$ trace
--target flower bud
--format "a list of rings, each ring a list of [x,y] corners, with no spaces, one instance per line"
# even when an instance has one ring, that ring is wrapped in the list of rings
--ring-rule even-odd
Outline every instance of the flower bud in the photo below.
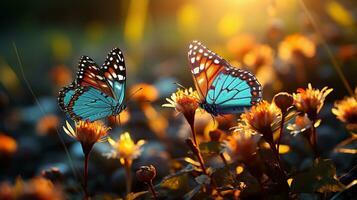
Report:
[[[150,166],[141,166],[139,170],[136,171],[136,176],[139,181],[147,183],[151,182],[156,176],[156,170],[154,166],[152,165],[148,165]]]
[[[220,141],[220,139],[223,133],[223,131],[219,129],[215,129],[217,130],[213,130],[209,132],[209,136],[211,141]]]
[[[274,96],[273,101],[278,108],[280,108],[281,112],[285,112],[293,105],[294,101],[293,96],[291,94],[284,92],[280,92]]]

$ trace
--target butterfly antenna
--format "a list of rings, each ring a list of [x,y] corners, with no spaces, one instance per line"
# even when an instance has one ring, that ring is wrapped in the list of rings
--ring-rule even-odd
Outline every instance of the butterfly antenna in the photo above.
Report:
[[[127,99],[125,101],[125,105],[129,104],[128,103],[132,98],[134,96],[140,91],[144,88],[140,88],[138,89],[129,95]]]
[[[36,95],[33,90],[30,83],[26,77],[24,71],[22,62],[20,58],[18,50],[16,45],[13,41],[13,46],[17,59],[20,68],[21,74],[21,75],[27,87],[34,99],[41,112],[42,112],[43,116],[45,116],[46,112],[45,113],[44,109],[36,96]],[[79,180],[78,177],[76,170],[73,164],[73,161],[69,153],[69,151],[57,127],[56,128],[57,136],[58,136],[63,147],[65,151],[67,157],[73,174],[76,179]]]
[[[177,82],[173,83],[181,88],[186,89],[188,88],[185,87],[181,84]]]
[[[117,124],[118,122],[119,126],[122,126],[120,117],[120,113],[118,116]],[[125,109],[126,109],[126,108],[125,107]]]

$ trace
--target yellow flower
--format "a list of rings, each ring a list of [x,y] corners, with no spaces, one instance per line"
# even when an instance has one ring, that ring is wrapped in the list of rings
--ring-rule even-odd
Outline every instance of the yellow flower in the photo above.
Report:
[[[311,58],[315,55],[316,51],[316,47],[313,41],[306,37],[300,34],[295,34],[287,36],[280,44],[279,47],[279,56],[282,60],[289,61],[294,61],[294,59],[299,58],[302,56],[307,58]]]
[[[312,120],[316,120],[318,114],[324,104],[325,99],[327,95],[333,91],[333,89],[332,88],[328,89],[328,87],[324,87],[322,90],[314,89],[312,87],[310,83],[309,83],[307,89],[298,88],[297,93],[293,94],[294,101],[295,107],[296,105],[297,110],[301,111],[307,114],[311,121]]]
[[[75,131],[70,124],[66,120],[66,128],[64,125],[63,128],[64,130],[67,134],[81,143],[84,153],[89,153],[95,143],[105,141],[107,135],[110,128],[107,127],[100,121],[91,122],[87,121],[80,121],[75,123]]]
[[[130,135],[128,132],[124,132],[126,133],[121,134],[119,139],[116,141],[109,137],[108,140],[109,143],[113,149],[111,153],[107,154],[106,154],[108,158],[119,158],[121,163],[124,164],[125,160],[127,160],[131,161],[135,159],[139,156],[140,156],[142,150],[142,146],[145,142],[144,140],[140,140],[135,144]]]
[[[356,97],[345,97],[344,99],[340,101],[336,101],[332,110],[332,113],[335,114],[338,119],[343,122],[347,124],[356,124],[357,126],[357,104]],[[356,96],[357,94],[357,89],[356,91]]]
[[[177,92],[173,93],[170,98],[166,98],[166,99],[169,103],[161,105],[164,107],[170,107],[175,108],[175,110],[179,112],[184,114],[186,118],[190,117],[194,117],[195,111],[198,109],[199,105],[199,97],[198,93],[191,88],[187,89],[178,89]]]

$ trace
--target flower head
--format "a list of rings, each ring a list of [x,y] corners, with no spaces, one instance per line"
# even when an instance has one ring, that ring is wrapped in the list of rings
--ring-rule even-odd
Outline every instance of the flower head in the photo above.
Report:
[[[129,93],[133,95],[132,98],[137,101],[140,102],[144,102],[148,101],[150,102],[154,101],[158,98],[159,94],[158,90],[152,85],[144,83],[140,83],[142,84],[137,84],[130,88]]]
[[[257,148],[257,142],[258,137],[254,135],[254,131],[245,125],[243,124],[239,124],[237,128],[236,128],[231,136],[228,136],[225,142],[225,146],[232,157],[235,157],[240,156],[246,161],[250,159],[252,155],[256,152]]]
[[[256,70],[261,67],[266,66],[270,66],[272,65],[274,60],[273,57],[273,52],[272,48],[267,45],[257,45],[256,47],[252,49],[244,56],[243,60],[246,65]]]
[[[273,135],[272,125],[278,121],[280,112],[278,108],[273,104],[268,103],[267,101],[262,101],[256,105],[251,108],[251,110],[246,112],[241,115],[241,120],[246,124],[252,129],[263,135],[264,139],[268,142],[273,142]]]
[[[130,111],[129,113],[128,109],[125,109],[121,111],[120,114],[116,115],[112,115],[108,117],[108,121],[110,126],[123,125],[127,124],[129,122],[130,118]]]
[[[309,83],[307,89],[298,88],[297,93],[293,94],[294,99],[294,103],[297,109],[298,110],[303,112],[306,113],[311,120],[316,120],[317,115],[321,109],[324,104],[325,99],[327,95],[333,91],[333,89],[332,88],[328,89],[328,87],[325,87],[321,90],[312,88],[311,84]]]
[[[36,129],[38,133],[38,134],[43,135],[55,134],[57,130],[57,128],[59,124],[59,118],[55,115],[51,114],[45,116],[40,119],[39,120],[36,125]]]
[[[19,178],[16,180],[15,185],[11,185],[8,183],[0,183],[0,199],[26,199],[47,200],[60,200],[65,199],[62,188],[59,186],[54,184],[50,181],[44,178],[39,177],[35,177],[26,182]]]
[[[198,109],[199,105],[198,101],[199,97],[198,93],[191,88],[187,89],[178,89],[177,92],[173,93],[170,98],[166,98],[166,99],[169,103],[161,105],[164,107],[170,107],[175,108],[175,110],[179,112],[184,114],[186,118],[190,117],[194,117],[195,111]]]
[[[332,113],[335,114],[338,119],[343,122],[347,124],[351,124],[357,125],[357,101],[355,97],[346,97],[342,100],[338,101],[335,102],[334,107],[332,110]],[[356,92],[357,94],[357,89]]]
[[[89,153],[95,143],[99,142],[103,142],[106,138],[107,135],[110,128],[107,127],[100,121],[91,122],[87,121],[80,121],[75,123],[75,131],[70,124],[66,120],[66,128],[64,125],[63,129],[67,134],[81,143],[84,153]]]
[[[279,56],[282,60],[289,61],[293,61],[298,58],[303,57],[307,58],[311,58],[315,55],[316,51],[316,47],[313,41],[306,37],[300,34],[295,34],[288,36],[280,43],[279,48]]]
[[[0,133],[0,155],[10,155],[14,154],[17,150],[17,144],[15,139],[7,135]]]
[[[236,56],[237,59],[241,61],[241,60],[250,50],[254,49],[257,43],[255,38],[251,35],[247,34],[243,34],[231,38],[228,42],[227,44],[227,48],[229,52]]]
[[[119,158],[121,163],[124,164],[125,160],[129,160],[131,161],[135,159],[139,156],[140,156],[142,150],[142,146],[145,142],[144,140],[140,140],[136,143],[133,141],[129,133],[125,132],[126,133],[121,134],[119,139],[116,141],[109,137],[108,140],[109,143],[113,149],[111,153],[107,154],[106,154],[108,158]]]
[[[137,177],[139,181],[147,183],[151,182],[156,176],[156,170],[154,166],[152,165],[148,165],[150,166],[141,166],[139,170],[136,171],[136,177]]]
[[[59,65],[54,67],[50,70],[50,77],[53,82],[58,86],[62,86],[66,85],[70,83],[72,79],[72,74],[71,70],[67,67],[63,65]]]

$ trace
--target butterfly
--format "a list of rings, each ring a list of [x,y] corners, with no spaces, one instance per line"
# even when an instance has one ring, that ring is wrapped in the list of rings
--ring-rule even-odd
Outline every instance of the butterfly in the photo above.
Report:
[[[95,121],[99,119],[113,115],[117,115],[126,108],[123,102],[125,98],[126,80],[126,71],[123,53],[119,48],[114,48],[108,55],[103,65],[99,67],[92,59],[87,56],[82,56],[79,62],[77,75],[75,80],[69,85],[61,89],[58,98],[58,102],[61,109],[65,112],[73,119],[77,121],[82,120]]]
[[[219,115],[240,113],[261,101],[262,97],[262,89],[261,85],[256,78],[251,72],[241,69],[236,68],[231,65],[225,60],[218,55],[207,48],[200,42],[194,41],[189,45],[188,60],[195,85],[200,97],[200,106],[205,110],[215,116]]]

